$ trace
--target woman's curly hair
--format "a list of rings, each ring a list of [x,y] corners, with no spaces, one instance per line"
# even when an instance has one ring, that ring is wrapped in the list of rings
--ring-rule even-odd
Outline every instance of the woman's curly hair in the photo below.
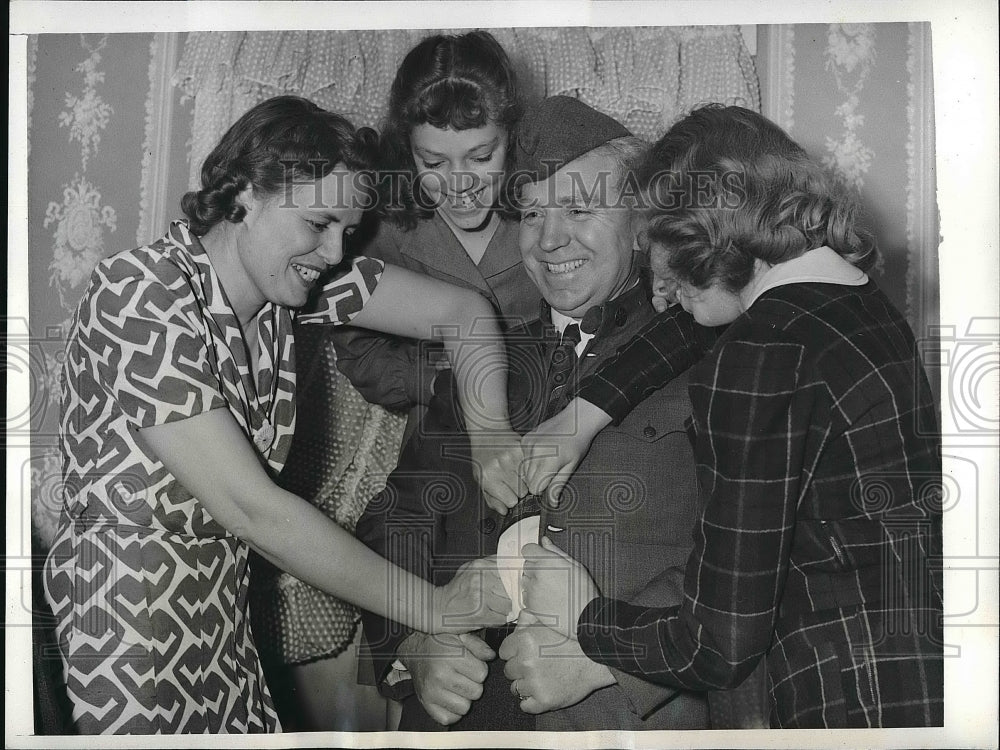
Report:
[[[857,267],[867,270],[878,258],[873,236],[858,226],[858,200],[807,156],[806,152],[773,123],[756,112],[735,106],[709,105],[696,109],[675,124],[651,149],[638,175],[651,204],[647,237],[654,248],[653,267],[660,276],[672,276],[702,289],[717,281],[733,293],[745,287],[752,278],[757,258],[772,265],[793,259],[807,251],[827,245]]]
[[[410,133],[417,125],[428,124],[436,128],[461,130],[485,127],[492,122],[505,129],[508,139],[506,169],[510,167],[513,156],[514,127],[521,113],[521,105],[516,92],[516,77],[508,56],[494,37],[486,31],[476,31],[460,35],[435,35],[425,38],[406,55],[399,68],[391,88],[387,117],[381,133],[379,170],[381,174],[382,196],[385,215],[404,228],[413,229],[419,219],[429,218],[434,212],[415,199],[418,170],[412,155]]]
[[[351,171],[371,172],[377,160],[377,135],[369,127],[357,130],[343,117],[322,109],[309,100],[297,96],[285,95],[266,100],[250,109],[232,125],[206,159],[201,170],[202,189],[186,193],[181,200],[181,207],[193,232],[200,237],[221,221],[240,222],[246,213],[245,207],[236,200],[239,193],[249,186],[258,194],[264,196],[277,194],[297,182],[321,179],[342,163]]]

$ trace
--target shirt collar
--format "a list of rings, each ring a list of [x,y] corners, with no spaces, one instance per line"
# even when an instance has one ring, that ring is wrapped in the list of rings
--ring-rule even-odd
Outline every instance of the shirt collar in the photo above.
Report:
[[[637,276],[628,287],[614,298],[600,305],[589,308],[582,319],[571,318],[552,308],[542,299],[540,320],[549,320],[560,336],[567,326],[574,322],[581,326],[581,341],[584,346],[595,336],[600,336],[611,328],[624,326],[633,312],[650,303],[649,285],[644,283],[644,276]]]
[[[567,316],[553,308],[550,311],[551,322],[557,331],[562,334],[569,325],[574,324],[579,324],[581,320]]]
[[[796,283],[828,283],[855,286],[860,286],[868,283],[869,278],[865,272],[849,263],[833,249],[827,246],[820,246],[788,261],[774,265],[755,278],[741,293],[746,308],[750,307],[756,300],[768,290],[781,286]]]

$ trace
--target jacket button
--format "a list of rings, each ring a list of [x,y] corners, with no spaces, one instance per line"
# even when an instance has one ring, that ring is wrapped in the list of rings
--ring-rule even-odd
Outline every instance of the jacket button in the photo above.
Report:
[[[492,534],[496,529],[496,522],[492,517],[488,517],[480,520],[480,529],[483,534]]]
[[[647,424],[643,431],[644,436],[647,438],[652,438],[656,436],[657,432],[656,428],[654,428],[651,424]]]

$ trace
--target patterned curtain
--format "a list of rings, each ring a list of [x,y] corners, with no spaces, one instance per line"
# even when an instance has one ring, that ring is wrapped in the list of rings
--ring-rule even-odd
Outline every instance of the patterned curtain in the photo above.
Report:
[[[559,93],[574,96],[621,121],[637,135],[651,140],[660,136],[678,117],[700,103],[717,102],[740,105],[760,111],[759,86],[754,64],[737,26],[713,27],[490,29],[511,57],[527,102]],[[195,100],[190,159],[190,185],[196,185],[201,162],[231,123],[252,106],[266,98],[283,93],[299,94],[351,120],[356,125],[379,126],[394,73],[408,49],[435,30],[348,31],[202,32],[190,33],[173,81]]]

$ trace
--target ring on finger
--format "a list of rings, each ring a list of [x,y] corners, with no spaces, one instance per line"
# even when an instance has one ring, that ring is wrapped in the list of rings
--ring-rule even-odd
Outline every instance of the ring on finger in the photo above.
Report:
[[[517,680],[513,684],[514,692],[520,702],[524,702],[528,697],[521,694],[519,689],[517,686]]]

